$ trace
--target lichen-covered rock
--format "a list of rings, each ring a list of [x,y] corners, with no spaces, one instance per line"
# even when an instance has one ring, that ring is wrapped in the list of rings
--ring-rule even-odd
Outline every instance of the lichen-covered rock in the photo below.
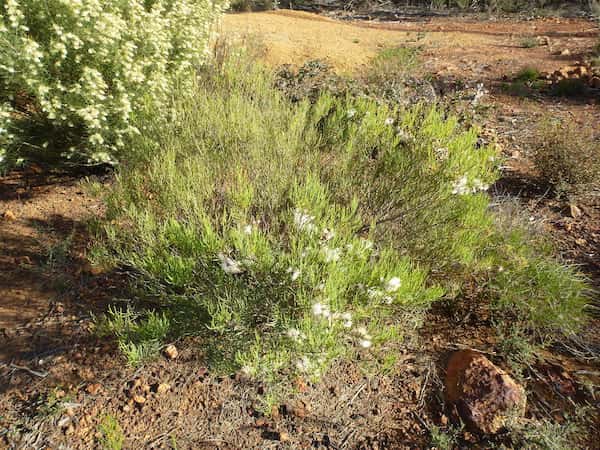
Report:
[[[526,395],[523,387],[517,383],[504,371],[496,366],[482,354],[471,350],[463,350],[453,354],[448,363],[446,378],[446,395],[448,401],[456,406],[458,412],[463,420],[471,430],[487,434],[494,434],[504,427],[508,418],[525,415]]]

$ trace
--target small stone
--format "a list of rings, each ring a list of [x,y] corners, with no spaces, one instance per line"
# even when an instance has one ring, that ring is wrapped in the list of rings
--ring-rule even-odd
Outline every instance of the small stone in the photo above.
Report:
[[[92,383],[87,386],[86,391],[87,392],[92,395],[96,395],[102,388],[102,385],[99,383]]]
[[[169,344],[164,350],[164,352],[165,356],[169,359],[176,359],[178,356],[178,351],[174,344]]]
[[[286,442],[290,440],[290,437],[288,433],[283,431],[279,433],[279,440],[282,442]]]
[[[447,400],[456,406],[458,412],[470,430],[485,434],[495,434],[504,427],[509,418],[516,417],[521,417],[525,414],[526,396],[523,387],[518,384],[504,371],[496,366],[482,354],[471,350],[462,350],[454,353],[450,359],[448,364],[445,383]]]
[[[570,50],[569,49],[565,49],[560,52],[561,57],[562,56],[570,56],[571,54]]]
[[[145,403],[146,402],[146,398],[144,396],[140,395],[134,395],[132,398],[135,403],[139,405],[141,405]]]
[[[588,243],[587,242],[586,240],[582,238],[579,238],[575,240],[575,243],[580,246],[584,246]]]
[[[265,418],[258,418],[255,423],[255,426],[261,428],[259,427],[263,427],[267,425],[267,422]]]
[[[156,391],[157,394],[162,394],[168,392],[170,389],[171,388],[169,384],[165,383],[161,383],[157,386]]]
[[[570,204],[569,206],[571,218],[577,218],[581,217],[583,213],[581,209],[577,206],[574,204]]]
[[[3,214],[3,218],[6,220],[12,221],[16,220],[16,215],[10,210],[6,210]]]
[[[541,36],[537,38],[537,41],[538,45],[543,46],[550,46],[551,42],[549,37],[547,36]]]

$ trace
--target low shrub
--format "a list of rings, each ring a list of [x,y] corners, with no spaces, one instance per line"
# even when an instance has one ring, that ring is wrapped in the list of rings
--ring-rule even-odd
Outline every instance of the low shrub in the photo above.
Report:
[[[526,82],[534,82],[540,79],[541,76],[539,71],[533,67],[525,67],[518,72],[515,77],[514,76],[515,81]]]
[[[236,59],[213,73],[206,72],[193,92],[179,91],[174,97],[173,116],[156,116],[136,142],[130,166],[121,171],[109,201],[111,219],[119,225],[108,226],[105,241],[118,263],[137,268],[146,288],[161,300],[173,330],[219,336],[213,343],[214,359],[267,379],[294,371],[316,376],[336,357],[386,348],[389,342],[400,339],[406,331],[401,310],[425,307],[444,293],[441,284],[428,277],[429,267],[442,270],[473,263],[481,237],[490,223],[484,189],[495,178],[492,147],[475,150],[476,132],[462,132],[456,121],[427,106],[403,114],[365,99],[337,98],[324,94],[313,104],[303,101],[291,104],[271,87],[273,80],[265,71]]]
[[[416,47],[401,46],[385,49],[379,52],[371,62],[368,69],[366,77],[367,81],[373,84],[382,84],[403,79],[408,75],[412,75],[420,65],[420,49]]]
[[[230,2],[230,7],[232,11],[241,12],[245,12],[267,10],[272,10],[278,8],[278,0],[234,0]]]
[[[102,336],[116,336],[120,349],[132,366],[136,366],[146,360],[158,355],[163,342],[169,333],[170,323],[165,314],[158,314],[153,311],[142,314],[135,312],[132,308],[120,309],[110,307],[106,316],[96,326],[98,334]]]
[[[191,0],[80,0],[53,1],[39,0],[0,0],[0,162],[30,156],[88,163],[112,161],[125,149],[126,139],[140,130],[133,125],[133,119],[150,103],[160,105],[174,86],[174,81],[205,61],[212,24],[225,5],[225,1]]]
[[[577,78],[565,78],[555,83],[552,89],[552,93],[557,96],[562,97],[581,97],[585,95],[589,88],[585,81],[581,79]]]
[[[547,119],[537,129],[534,140],[531,144],[533,161],[539,172],[540,179],[554,188],[556,193],[560,196],[564,194],[588,192],[600,186],[600,138],[592,127],[581,126],[573,120],[566,120],[561,123]]]
[[[522,39],[520,45],[524,48],[534,48],[538,46],[538,40],[534,37],[527,37]]]
[[[492,309],[492,319],[498,335],[498,349],[513,367],[516,372],[532,362],[541,347],[568,341],[574,333],[578,333],[587,320],[585,310],[592,298],[592,291],[586,278],[575,267],[556,258],[557,250],[548,239],[539,225],[532,223],[517,200],[512,198],[497,199],[494,209],[494,231],[490,237],[482,261],[487,260],[487,270],[478,276],[485,298],[489,298]]]
[[[194,89],[175,92],[170,115],[150,114],[145,134],[136,138],[127,167],[123,167],[108,199],[108,220],[103,238],[103,264],[110,262],[134,269],[140,286],[164,313],[171,335],[201,334],[205,339],[210,364],[225,371],[242,370],[269,383],[298,375],[317,378],[335,358],[358,358],[375,363],[414,327],[405,314],[421,311],[474,274],[487,274],[489,265],[509,259],[508,271],[521,270],[512,254],[499,252],[494,246],[498,241],[486,189],[497,177],[495,148],[477,145],[477,130],[463,130],[456,119],[431,106],[415,106],[404,111],[368,99],[321,94],[312,100],[289,101],[273,87],[273,77],[258,65],[238,54],[218,67],[202,73]],[[533,283],[548,281],[540,275]],[[115,324],[119,314],[107,320]]]
[[[122,450],[125,439],[122,428],[116,418],[110,415],[106,415],[103,419],[98,428],[100,434],[99,443],[102,448],[108,450]]]

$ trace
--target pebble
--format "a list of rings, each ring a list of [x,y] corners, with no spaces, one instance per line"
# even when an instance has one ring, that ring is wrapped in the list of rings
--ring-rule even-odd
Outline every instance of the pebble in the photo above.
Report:
[[[16,215],[10,210],[6,210],[3,214],[3,218],[6,220],[12,221],[16,220]]]
[[[172,360],[177,358],[178,356],[178,351],[174,344],[170,344],[164,349],[164,353],[167,358]]]

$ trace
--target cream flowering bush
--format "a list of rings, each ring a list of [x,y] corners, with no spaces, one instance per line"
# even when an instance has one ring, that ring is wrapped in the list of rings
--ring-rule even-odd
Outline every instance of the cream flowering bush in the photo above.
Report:
[[[127,138],[141,130],[131,120],[150,104],[161,104],[177,82],[191,69],[203,63],[207,57],[208,45],[215,21],[226,6],[226,0],[0,0],[0,138],[0,155],[12,151],[57,151],[65,158],[86,159],[91,162],[111,160],[124,151]],[[24,136],[20,131],[32,122],[48,129],[39,139]]]

